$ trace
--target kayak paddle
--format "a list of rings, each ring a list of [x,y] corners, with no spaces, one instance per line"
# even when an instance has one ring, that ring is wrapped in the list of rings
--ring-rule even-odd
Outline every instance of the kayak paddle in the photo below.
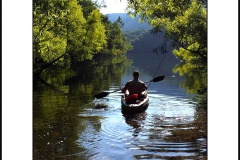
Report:
[[[110,93],[113,93],[121,90],[123,89],[117,89],[119,90],[115,90],[111,92],[108,92],[105,91],[95,95],[93,96],[98,99],[108,96]],[[159,76],[157,77],[156,77],[153,79],[147,82],[143,82],[146,83],[153,82],[157,82],[161,81],[166,77],[164,76]]]
[[[94,97],[98,99],[101,98],[105,97],[111,93],[112,93],[122,90],[120,89],[110,92],[102,92],[94,96]]]

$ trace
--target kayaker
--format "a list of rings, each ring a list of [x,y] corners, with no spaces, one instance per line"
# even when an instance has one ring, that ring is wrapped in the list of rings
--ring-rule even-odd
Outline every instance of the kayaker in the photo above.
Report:
[[[125,97],[126,103],[130,104],[131,103],[136,103],[137,101],[138,100],[145,97],[146,96],[146,92],[143,91],[146,91],[147,87],[144,82],[140,81],[139,78],[139,73],[136,69],[133,73],[133,77],[134,79],[126,83],[123,89],[122,88],[122,93],[126,94],[125,95]],[[126,93],[127,89],[129,93],[129,94]]]

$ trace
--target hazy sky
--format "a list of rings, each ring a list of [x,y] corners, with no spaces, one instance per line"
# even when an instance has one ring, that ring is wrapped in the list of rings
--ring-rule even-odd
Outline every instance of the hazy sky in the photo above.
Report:
[[[105,0],[107,7],[105,8],[103,8],[99,11],[102,11],[100,12],[104,14],[115,13],[125,13],[124,9],[125,9],[127,5],[127,1],[125,0],[121,0],[121,3],[120,0]],[[102,0],[97,0],[100,1]]]

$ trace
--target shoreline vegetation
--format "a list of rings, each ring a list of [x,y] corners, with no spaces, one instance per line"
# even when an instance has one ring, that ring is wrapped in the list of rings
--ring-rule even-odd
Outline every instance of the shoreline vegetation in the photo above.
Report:
[[[141,3],[137,1],[128,1],[127,12],[123,18],[115,16],[115,20],[109,15],[104,15],[100,13],[99,9],[105,5],[102,3],[94,2],[90,0],[65,0],[57,1],[51,0],[45,1],[33,1],[33,75],[38,76],[44,72],[48,68],[53,66],[57,68],[76,70],[78,64],[90,61],[95,62],[95,58],[100,59],[106,59],[106,57],[114,57],[115,61],[132,50],[146,49],[151,40],[147,39],[151,33],[159,38],[158,45],[151,50],[157,54],[165,54],[169,52],[181,61],[172,69],[173,73],[185,77],[187,80],[179,85],[186,89],[188,93],[207,96],[207,3],[205,0],[199,1],[183,1],[185,2],[160,1],[161,5],[151,2],[147,2]],[[129,17],[133,17],[132,21],[146,22],[149,24],[142,24],[142,28],[138,30],[127,30],[123,29],[127,18],[129,22]],[[204,104],[207,104],[207,98],[204,98]],[[134,29],[137,25],[132,25]],[[146,7],[150,9],[145,10]]]

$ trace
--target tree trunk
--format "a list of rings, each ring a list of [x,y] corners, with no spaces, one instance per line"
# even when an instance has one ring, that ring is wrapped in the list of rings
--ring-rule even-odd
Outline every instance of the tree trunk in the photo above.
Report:
[[[51,62],[50,62],[46,64],[41,67],[40,68],[40,69],[35,72],[34,73],[34,74],[32,75],[37,76],[44,70],[50,66],[61,58],[65,55],[67,54],[67,52],[68,42],[67,42],[66,51],[66,52]],[[67,28],[67,41],[68,41],[68,26]]]
[[[44,65],[38,70],[35,72],[34,71],[34,76],[38,76],[41,72],[50,66],[61,58],[65,55],[67,54],[67,52],[63,54],[51,62],[48,63]]]

